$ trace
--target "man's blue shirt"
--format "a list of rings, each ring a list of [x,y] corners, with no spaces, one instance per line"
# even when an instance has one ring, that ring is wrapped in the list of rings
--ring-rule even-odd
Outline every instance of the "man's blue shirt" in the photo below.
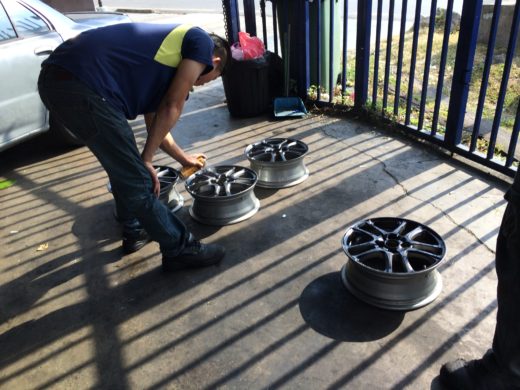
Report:
[[[178,62],[171,53],[178,49],[181,59],[190,59],[206,65],[205,74],[212,69],[213,42],[209,35],[201,28],[175,24],[124,23],[86,31],[60,45],[44,63],[57,65],[67,70],[109,102],[123,111],[128,119],[133,119],[138,115],[156,111],[176,72]]]

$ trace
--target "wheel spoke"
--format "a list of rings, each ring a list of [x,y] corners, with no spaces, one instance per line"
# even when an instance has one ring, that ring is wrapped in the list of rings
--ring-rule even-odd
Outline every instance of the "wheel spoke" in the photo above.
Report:
[[[232,183],[228,182],[224,184],[224,187],[226,195],[232,195],[231,188],[231,184]]]
[[[218,184],[217,183],[213,183],[211,184],[214,189],[214,194],[213,192],[212,196],[217,197],[220,195],[222,187]]]
[[[349,250],[353,252],[366,250],[365,249],[365,248],[370,249],[368,248],[375,249],[376,247],[376,246],[374,242],[372,241],[364,243],[351,245],[349,246]]]
[[[375,240],[379,237],[370,232],[365,230],[362,228],[358,226],[354,226],[356,227],[353,227],[353,230],[357,232],[365,234],[369,236],[375,241]]]
[[[367,224],[372,227],[380,233],[382,237],[383,236],[386,235],[388,232],[383,229],[378,227],[372,220],[369,220],[368,219]]]
[[[418,226],[407,234],[405,237],[409,240],[411,241],[417,236],[426,231],[420,226]]]
[[[232,177],[232,176],[236,170],[236,168],[235,167],[231,167],[230,169],[223,173],[222,174],[227,178]]]
[[[365,257],[372,254],[377,253],[379,254],[387,251],[385,251],[380,248],[373,248],[366,251],[358,253],[355,257],[360,258]]]
[[[442,248],[440,245],[424,243],[415,241],[411,241],[410,244],[411,244],[411,248],[435,254],[438,253],[442,253]]]
[[[189,187],[191,191],[198,192],[200,188],[206,186],[211,185],[211,184],[210,180],[198,180],[200,181],[193,182]]]
[[[298,143],[296,141],[292,141],[288,143],[287,143],[286,147],[287,149],[294,148],[298,148]]]
[[[420,254],[426,257],[431,257],[435,259],[436,261],[436,262],[440,260],[442,257],[443,256],[439,255],[425,251],[419,249],[413,248],[409,248],[408,251],[409,252]]]
[[[254,183],[254,179],[246,178],[248,177],[242,177],[244,178],[239,178],[235,180],[234,179],[234,183],[246,185],[252,185]]]
[[[243,178],[246,173],[247,173],[243,168],[242,170],[234,172],[230,177],[230,178],[234,179]]]
[[[399,225],[392,233],[400,235],[404,230],[406,226],[407,222],[405,221],[401,221]]]
[[[385,272],[390,273],[394,272],[393,271],[393,260],[394,254],[389,251],[385,250],[384,251],[386,263],[385,261]]]
[[[414,270],[410,263],[408,258],[407,251],[400,251],[400,255],[402,264],[404,268],[405,268],[407,272],[414,272]]]
[[[250,152],[250,157],[256,159],[260,158],[262,156],[269,156],[273,153],[269,150],[267,149],[263,150],[259,150]]]

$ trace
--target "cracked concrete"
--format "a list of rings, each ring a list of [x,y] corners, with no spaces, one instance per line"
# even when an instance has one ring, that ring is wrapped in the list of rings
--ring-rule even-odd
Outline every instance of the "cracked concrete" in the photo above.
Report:
[[[0,192],[1,225],[0,294],[0,388],[202,389],[224,388],[383,389],[438,389],[436,377],[442,362],[459,356],[469,358],[481,356],[491,344],[496,314],[496,279],[494,269],[494,251],[508,182],[402,136],[355,120],[313,115],[301,119],[276,121],[267,116],[237,120],[228,115],[221,81],[215,81],[192,94],[173,136],[187,151],[207,153],[209,164],[249,165],[243,153],[246,145],[273,136],[298,138],[310,146],[306,162],[311,177],[295,187],[277,190],[255,189],[262,207],[252,218],[234,225],[215,227],[196,223],[188,214],[192,200],[181,183],[177,187],[187,201],[178,214],[196,236],[207,242],[219,242],[228,249],[221,266],[166,275],[160,271],[160,252],[153,242],[135,254],[122,256],[119,227],[113,217],[113,202],[106,188],[107,176],[86,148],[69,150],[58,145],[48,134],[0,154],[0,176],[15,180],[15,185]],[[431,227],[444,238],[449,252],[439,270],[444,283],[441,295],[432,304],[410,312],[394,312],[372,307],[354,298],[340,282],[339,271],[346,261],[340,242],[347,227],[358,220],[384,216],[412,219]],[[132,121],[138,144],[142,147],[145,137],[143,119]],[[180,168],[163,154],[157,154],[156,163]],[[49,244],[46,250],[38,250],[40,244]]]

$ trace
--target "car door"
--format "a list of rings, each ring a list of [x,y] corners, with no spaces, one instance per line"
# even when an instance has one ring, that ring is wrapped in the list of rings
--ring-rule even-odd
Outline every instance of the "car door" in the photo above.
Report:
[[[31,10],[14,0],[0,0],[0,150],[5,148],[29,136],[48,129],[48,113],[41,101],[37,89],[37,81],[42,61],[62,42],[61,36],[53,30],[45,20]]]

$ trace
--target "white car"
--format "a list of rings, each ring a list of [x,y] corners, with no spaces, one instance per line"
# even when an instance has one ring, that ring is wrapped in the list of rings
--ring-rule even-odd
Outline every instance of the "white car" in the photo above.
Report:
[[[50,117],[38,94],[37,83],[42,61],[47,58],[52,51],[64,41],[86,30],[110,24],[132,22],[126,14],[107,12],[87,12],[62,14],[39,0],[0,0],[0,151],[26,139],[50,129],[66,142],[79,145],[79,141],[65,128]]]

